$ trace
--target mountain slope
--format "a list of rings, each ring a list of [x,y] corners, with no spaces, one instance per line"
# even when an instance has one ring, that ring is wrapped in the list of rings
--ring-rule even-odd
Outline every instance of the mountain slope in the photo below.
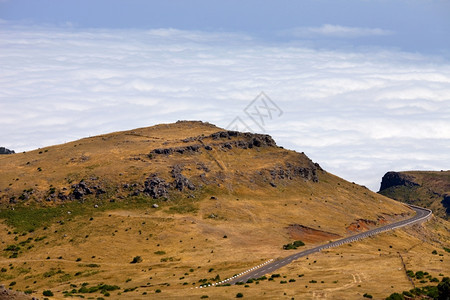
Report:
[[[199,289],[190,290],[205,282],[214,282],[271,259],[292,254],[282,246],[297,240],[305,241],[305,249],[335,239],[410,216],[413,212],[403,204],[370,191],[366,188],[346,181],[327,172],[303,154],[278,147],[270,136],[228,131],[207,123],[197,122],[178,122],[99,136],[28,152],[0,157],[0,218],[4,220],[0,225],[2,256],[0,260],[0,282],[39,296],[44,290],[51,289],[57,299],[67,295],[101,296],[107,292],[111,298],[142,298],[144,293],[165,298],[199,298],[203,292]],[[445,224],[437,222],[433,228],[439,231],[439,239],[429,241],[426,249],[447,247]],[[281,288],[268,282],[252,293],[259,298],[276,298]],[[239,287],[224,287],[213,290],[211,295],[221,298],[234,298]],[[445,270],[446,259],[429,265],[436,270]],[[345,286],[346,274],[341,274],[333,286]],[[106,292],[98,287],[100,283],[120,288]],[[310,295],[303,282],[296,293]],[[387,293],[380,287],[379,294]]]
[[[433,210],[434,214],[448,220],[450,216],[450,171],[409,171],[407,172],[388,172],[383,177],[379,193],[399,201],[429,208]]]

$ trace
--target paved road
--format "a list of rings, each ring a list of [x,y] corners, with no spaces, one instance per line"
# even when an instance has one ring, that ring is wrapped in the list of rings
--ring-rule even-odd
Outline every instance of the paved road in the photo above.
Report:
[[[411,218],[391,224],[354,235],[304,251],[296,253],[282,259],[278,260],[255,267],[229,279],[223,281],[219,284],[235,284],[238,282],[245,282],[249,279],[254,278],[258,278],[266,274],[271,273],[280,268],[300,258],[325,249],[339,246],[346,243],[349,243],[378,234],[382,232],[387,231],[406,226],[422,222],[430,217],[432,213],[431,210],[411,205],[410,208],[417,212],[415,216]]]

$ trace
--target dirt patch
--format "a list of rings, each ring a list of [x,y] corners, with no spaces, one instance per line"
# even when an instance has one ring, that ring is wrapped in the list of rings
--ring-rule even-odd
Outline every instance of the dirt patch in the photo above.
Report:
[[[379,226],[385,225],[389,222],[388,221],[384,216],[378,216],[377,221],[365,219],[358,219],[354,222],[353,222],[348,226],[346,228],[348,232],[357,232],[366,231],[375,228]]]
[[[324,241],[329,241],[329,240],[338,238],[341,236],[336,234],[328,232],[315,229],[301,225],[297,224],[291,224],[286,228],[291,238],[295,240],[300,240],[304,242],[311,243],[316,243]]]

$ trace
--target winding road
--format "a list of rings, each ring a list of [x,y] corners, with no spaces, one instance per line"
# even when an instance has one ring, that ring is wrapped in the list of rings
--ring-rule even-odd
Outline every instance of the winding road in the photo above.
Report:
[[[377,228],[351,236],[313,248],[300,252],[291,255],[276,261],[269,261],[263,264],[254,267],[237,275],[214,285],[227,284],[235,284],[239,282],[245,282],[249,279],[258,278],[266,274],[271,273],[278,269],[279,269],[297,259],[325,249],[339,246],[346,243],[350,243],[362,239],[384,232],[414,224],[419,223],[427,219],[431,216],[432,212],[431,210],[411,205],[408,206],[417,213],[411,218],[397,222]]]

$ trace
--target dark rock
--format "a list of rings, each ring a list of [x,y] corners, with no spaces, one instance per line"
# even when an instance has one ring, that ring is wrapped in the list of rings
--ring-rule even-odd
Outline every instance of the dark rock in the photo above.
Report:
[[[274,182],[270,182],[270,185],[273,187],[277,187],[277,186]]]
[[[414,177],[412,176],[397,172],[388,172],[383,176],[381,184],[380,191],[382,191],[391,187],[396,186],[405,186],[409,187],[418,186],[420,185],[414,181]]]
[[[59,193],[57,197],[58,199],[62,201],[66,201],[68,200],[68,196],[62,193]]]
[[[163,154],[168,155],[173,153],[173,149],[171,148],[166,148],[162,149],[155,149],[151,152],[153,153],[158,154]]]
[[[80,183],[72,185],[73,190],[71,194],[77,200],[82,199],[84,196],[92,194],[92,193],[91,189],[87,186],[86,182],[83,181],[83,179]]]
[[[225,145],[224,143],[222,147],[229,149],[232,149],[232,145],[229,143],[225,143]]]
[[[178,153],[183,154],[186,152],[198,152],[201,146],[202,145],[195,144],[194,145],[190,145],[185,147],[167,148],[161,148],[155,149],[150,152],[150,154],[158,154],[169,155],[174,153],[174,152]]]
[[[15,154],[15,151],[11,150],[8,149],[4,147],[0,147],[0,155],[3,154]]]
[[[168,190],[170,186],[168,183],[166,183],[164,179],[159,178],[156,174],[153,174],[149,177],[148,177],[144,184],[145,188],[144,187],[143,193],[144,193],[156,199],[164,197],[164,198],[168,198],[169,191]]]
[[[295,178],[301,178],[309,181],[318,182],[317,167],[314,163],[310,162],[310,165],[306,167],[295,165],[287,162],[285,166],[278,166],[271,170],[269,172],[273,180],[278,180],[276,179],[282,180],[287,179],[291,180]]]
[[[191,183],[188,178],[181,174],[181,172],[183,168],[179,165],[174,165],[172,170],[171,173],[172,177],[175,179],[173,183],[175,189],[179,189],[177,190],[182,191],[186,188],[191,189],[189,190],[194,190],[195,188],[194,184]]]
[[[206,172],[210,172],[210,170],[205,164],[200,162],[201,163],[197,163],[197,168],[198,170],[202,170]]]

